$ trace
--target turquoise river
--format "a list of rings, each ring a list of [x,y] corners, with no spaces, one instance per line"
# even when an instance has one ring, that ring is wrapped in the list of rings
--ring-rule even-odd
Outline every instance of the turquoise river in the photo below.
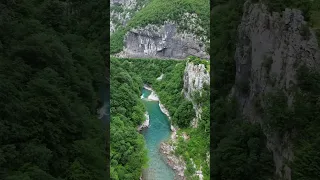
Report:
[[[170,137],[171,130],[170,132],[170,124],[168,118],[161,110],[159,106],[159,101],[148,101],[147,98],[152,92],[146,89],[142,90],[143,101],[146,107],[146,109],[149,115],[150,123],[150,127],[143,130],[142,129],[142,133],[146,141],[146,145],[148,150],[148,156],[149,160],[148,164],[148,168],[144,170],[143,176],[143,180],[174,180],[174,173],[172,169],[164,162],[163,156],[159,153],[160,143],[166,140]]]

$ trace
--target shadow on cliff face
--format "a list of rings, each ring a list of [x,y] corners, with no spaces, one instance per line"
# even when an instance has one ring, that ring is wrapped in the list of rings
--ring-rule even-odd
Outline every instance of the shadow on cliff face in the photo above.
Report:
[[[173,23],[167,23],[162,26],[154,26],[150,25],[140,29],[135,29],[128,32],[127,33],[124,39],[125,47],[122,53],[124,57],[143,58],[154,58],[156,57],[161,58],[184,59],[189,56],[194,56],[207,59],[209,58],[208,54],[207,54],[205,45],[192,34],[181,34],[177,32],[177,26]]]

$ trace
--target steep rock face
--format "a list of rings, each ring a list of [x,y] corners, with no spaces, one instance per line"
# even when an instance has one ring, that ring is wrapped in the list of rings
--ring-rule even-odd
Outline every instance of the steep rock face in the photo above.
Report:
[[[128,9],[133,9],[135,6],[137,2],[135,1],[137,0],[111,0],[110,3],[110,5],[122,5]]]
[[[123,51],[118,55],[121,57],[148,58],[146,57],[159,58],[164,58],[183,59],[191,55],[203,58],[209,58],[205,50],[205,44],[196,37],[195,35],[186,33],[177,33],[177,24],[170,22],[165,22],[163,26],[149,25],[143,28],[133,29],[128,32],[125,37],[124,42],[125,46]]]
[[[131,18],[138,10],[142,8],[142,4],[144,4],[146,0],[111,0],[110,3],[110,34],[114,33],[118,28],[122,26],[124,27]]]
[[[198,91],[202,90],[205,84],[209,84],[210,82],[210,75],[206,68],[204,64],[199,64],[197,65],[191,62],[192,63],[187,63],[184,74],[184,93],[186,98],[190,99],[190,98],[195,91]]]
[[[235,55],[236,67],[235,85],[232,93],[238,100],[241,106],[242,113],[248,117],[251,122],[258,122],[262,125],[263,129],[266,129],[263,119],[262,114],[255,110],[255,102],[259,101],[262,107],[266,107],[262,97],[269,92],[274,92],[279,89],[285,93],[288,98],[288,106],[290,107],[292,103],[293,97],[291,90],[296,83],[296,72],[299,66],[303,64],[314,67],[319,68],[319,51],[317,41],[315,34],[307,25],[302,15],[301,11],[294,9],[286,9],[281,13],[270,13],[265,5],[259,3],[257,4],[246,2],[244,5],[244,13],[240,24],[238,28],[238,42]],[[287,163],[293,160],[292,144],[289,138],[293,135],[287,133],[283,136],[279,136],[279,132],[270,132],[265,131],[268,141],[267,146],[273,153],[274,161],[276,168],[276,174],[284,179],[291,180],[291,170]]]
[[[184,79],[184,84],[183,91],[185,96],[188,100],[192,101],[194,109],[196,113],[196,118],[192,121],[192,125],[195,129],[198,125],[198,120],[201,119],[201,115],[202,111],[201,106],[192,100],[192,97],[195,92],[199,91],[201,96],[201,91],[206,83],[208,86],[210,83],[210,75],[206,68],[204,64],[199,64],[197,65],[191,62],[188,62],[186,66],[183,79]]]

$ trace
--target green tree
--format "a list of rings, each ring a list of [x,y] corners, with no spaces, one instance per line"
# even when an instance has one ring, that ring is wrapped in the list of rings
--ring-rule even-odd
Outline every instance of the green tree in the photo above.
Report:
[[[194,111],[192,102],[185,100],[178,108],[173,117],[177,123],[179,127],[186,127],[190,126],[190,124],[192,120],[195,116],[195,111]]]

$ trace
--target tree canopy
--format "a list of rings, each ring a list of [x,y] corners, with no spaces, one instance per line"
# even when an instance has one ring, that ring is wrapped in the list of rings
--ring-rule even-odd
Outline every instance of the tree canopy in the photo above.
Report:
[[[5,1],[0,3],[1,10],[0,15],[0,140],[0,179],[12,180],[17,179],[34,179],[71,180],[106,179],[108,173],[106,169],[107,165],[105,147],[105,129],[98,118],[97,111],[100,99],[98,92],[100,87],[104,85],[104,77],[105,68],[104,57],[106,48],[105,23],[107,19],[106,12],[108,5],[105,1],[76,1],[69,2],[57,0],[22,0],[20,1]]]

